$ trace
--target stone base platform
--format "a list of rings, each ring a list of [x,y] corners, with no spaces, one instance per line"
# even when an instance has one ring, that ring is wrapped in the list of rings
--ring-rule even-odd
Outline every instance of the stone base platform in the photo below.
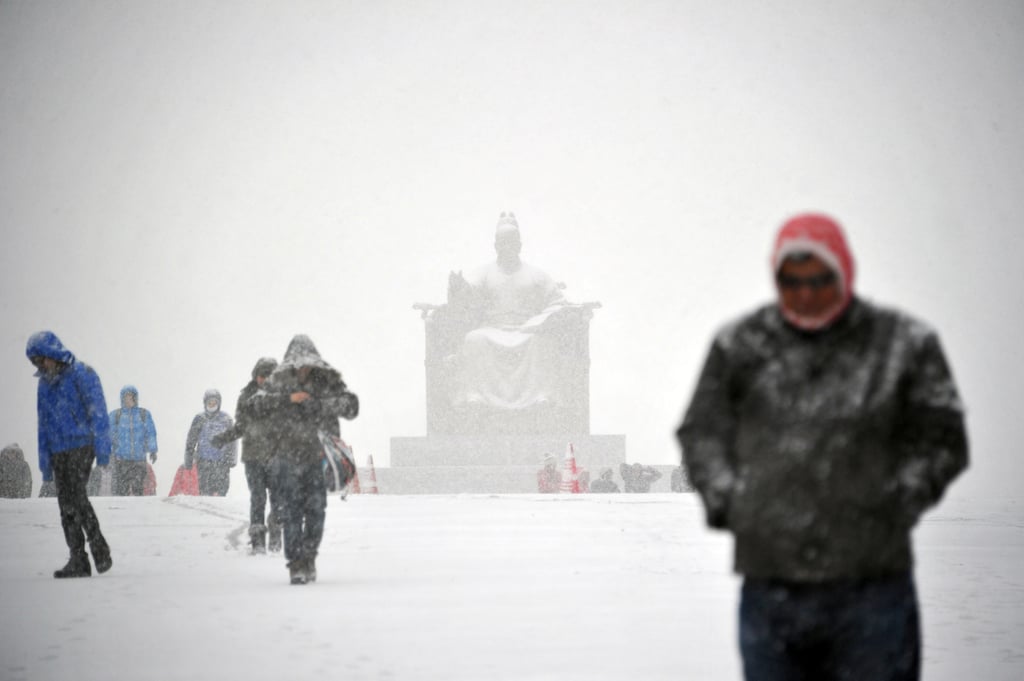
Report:
[[[625,435],[486,436],[465,436],[444,435],[423,437],[396,437],[391,439],[390,467],[376,470],[378,489],[383,493],[408,494],[465,493],[537,493],[536,473],[543,467],[543,458],[548,454],[555,456],[560,465],[568,444],[573,443],[578,468],[589,470],[592,479],[596,478],[602,468],[611,468],[617,472],[620,464],[625,462]]]

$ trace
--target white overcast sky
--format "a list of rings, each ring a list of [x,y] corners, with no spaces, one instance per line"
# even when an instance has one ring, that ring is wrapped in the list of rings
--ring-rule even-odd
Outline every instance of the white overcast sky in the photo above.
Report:
[[[292,335],[307,332],[362,399],[363,413],[343,430],[359,456],[387,464],[389,436],[424,434],[423,331],[414,301],[443,302],[448,270],[472,268],[492,258],[493,229],[500,211],[514,210],[521,224],[525,258],[566,283],[571,300],[603,302],[591,326],[593,433],[625,433],[629,461],[672,463],[680,456],[672,436],[715,328],[772,296],[766,260],[774,230],[789,214],[810,208],[831,213],[846,226],[858,263],[860,293],[919,315],[938,327],[968,407],[974,466],[959,488],[967,493],[1012,492],[1023,471],[1024,362],[1021,358],[1024,225],[1024,4],[1015,1],[683,2],[479,2],[0,2],[0,302],[1,441],[19,441],[35,460],[35,382],[23,348],[31,332],[50,328],[101,376],[112,409],[122,384],[136,384],[159,429],[163,490],[182,454],[186,430],[208,387],[221,389],[229,412],[257,357],[282,354]]]

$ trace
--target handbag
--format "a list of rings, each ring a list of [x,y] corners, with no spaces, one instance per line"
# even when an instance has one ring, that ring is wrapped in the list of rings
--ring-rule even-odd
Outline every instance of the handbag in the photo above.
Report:
[[[322,448],[321,465],[325,478],[327,489],[332,492],[342,492],[348,484],[357,474],[357,469],[352,449],[339,437],[320,429],[318,435]]]

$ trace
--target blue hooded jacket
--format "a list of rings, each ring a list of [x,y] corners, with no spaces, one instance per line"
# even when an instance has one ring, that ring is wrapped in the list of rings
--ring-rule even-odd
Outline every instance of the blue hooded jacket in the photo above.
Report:
[[[52,377],[40,370],[35,374],[39,378],[37,394],[39,465],[44,481],[51,481],[53,477],[51,457],[65,451],[88,446],[93,447],[98,465],[108,465],[111,447],[108,415],[102,387],[98,376],[92,368],[78,361],[52,332],[42,331],[29,337],[25,354],[31,359],[35,357],[51,358],[61,363],[59,370]]]
[[[126,395],[134,395],[135,406],[128,408],[121,407],[110,412],[109,416],[112,438],[112,453],[115,458],[128,461],[145,461],[147,453],[157,453],[157,435],[152,416],[148,410],[138,407],[138,391],[133,385],[126,385],[121,389],[120,398],[122,405]]]

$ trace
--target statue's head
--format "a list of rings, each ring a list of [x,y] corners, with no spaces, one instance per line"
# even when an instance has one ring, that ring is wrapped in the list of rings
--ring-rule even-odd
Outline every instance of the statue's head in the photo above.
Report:
[[[495,235],[495,247],[499,261],[512,262],[517,262],[521,249],[521,241],[518,224],[513,212],[502,212],[497,225]]]

